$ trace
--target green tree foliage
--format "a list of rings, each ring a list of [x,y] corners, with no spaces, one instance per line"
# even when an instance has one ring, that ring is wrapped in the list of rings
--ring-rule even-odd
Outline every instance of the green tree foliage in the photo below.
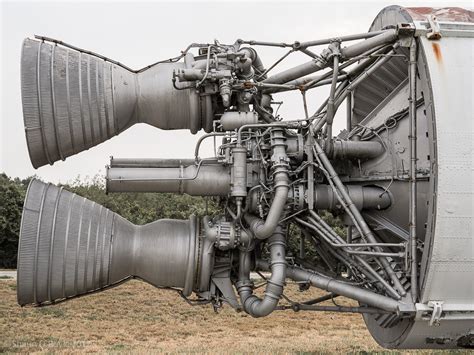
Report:
[[[16,267],[18,240],[23,202],[29,179],[23,180],[16,179],[12,180],[6,174],[0,174],[0,268],[11,268]]]
[[[192,214],[202,216],[206,214],[206,203],[207,205],[207,213],[212,214],[216,213],[216,205],[213,200],[200,197],[196,197],[185,195],[178,195],[166,193],[116,193],[106,194],[104,181],[101,177],[97,176],[90,180],[81,180],[78,178],[70,184],[61,185],[66,189],[79,195],[85,197],[102,205],[117,213],[134,224],[146,224],[162,218],[181,219],[187,219]]]

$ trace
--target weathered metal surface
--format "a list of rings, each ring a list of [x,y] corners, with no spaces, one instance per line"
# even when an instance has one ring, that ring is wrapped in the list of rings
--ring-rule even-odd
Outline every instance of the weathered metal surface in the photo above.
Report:
[[[418,235],[424,243],[420,280],[420,299],[416,305],[429,315],[421,316],[422,310],[414,321],[404,321],[392,327],[381,328],[371,315],[365,317],[370,331],[383,346],[410,348],[449,348],[458,346],[457,341],[468,334],[474,325],[472,313],[474,294],[474,285],[470,280],[474,280],[473,214],[473,144],[474,140],[472,99],[474,93],[471,85],[458,86],[473,74],[473,31],[469,38],[466,32],[460,37],[455,33],[449,36],[444,35],[439,41],[419,36],[418,68],[420,75],[418,95],[423,95],[425,101],[422,110],[418,110],[418,123],[428,121],[427,127],[422,128],[418,137],[424,139],[424,131],[430,140],[428,145],[418,143],[419,148],[429,147],[429,152],[422,152],[419,158],[424,166],[423,157],[429,156],[428,162],[436,177],[430,180],[430,190],[418,202],[427,206],[426,225],[425,230],[418,228]],[[387,25],[398,20],[401,13],[408,14],[416,21],[427,21],[427,16],[434,15],[443,28],[443,21],[473,22],[473,11],[455,8],[442,9],[422,8],[396,9],[388,8],[381,13],[371,29],[377,30],[380,25]],[[430,324],[433,309],[429,302],[443,300],[442,308],[444,312],[434,325]]]
[[[381,11],[367,33],[305,42],[285,43],[237,40],[234,44],[192,44],[178,56],[136,71],[107,58],[51,39],[25,41],[22,59],[22,91],[27,141],[35,168],[89,148],[141,121],[160,128],[213,131],[197,140],[193,159],[112,159],[107,172],[107,189],[111,192],[166,192],[215,197],[220,212],[213,218],[204,215],[199,229],[194,217],[189,221],[161,220],[137,227],[104,208],[63,190],[34,180],[28,191],[22,223],[19,259],[19,304],[45,304],[104,289],[134,276],[160,287],[178,287],[185,296],[195,291],[198,303],[212,303],[216,309],[224,302],[257,318],[282,309],[363,313],[370,332],[382,346],[390,348],[454,348],[474,345],[474,274],[473,93],[472,85],[474,24],[472,11],[456,8],[404,8],[393,5]],[[318,287],[359,301],[361,307],[315,307],[310,301],[278,305],[283,294],[285,275],[301,283],[301,288]],[[299,89],[303,99],[304,119],[281,120],[275,96]],[[292,48],[266,70],[255,48],[240,48],[244,44]],[[308,110],[308,90],[330,84],[329,96],[313,115]],[[297,50],[312,57],[311,61],[275,74],[269,72]],[[254,296],[251,269],[271,271],[263,299]],[[287,244],[296,235],[284,233],[291,223],[301,231],[298,256],[287,266]],[[345,240],[317,211],[329,210],[339,215],[348,232]],[[199,158],[201,142],[209,137],[223,139],[213,158]],[[333,138],[334,114],[346,100],[346,130]],[[311,242],[318,257],[307,258],[305,242]],[[318,55],[307,47],[327,45]],[[97,253],[102,248],[110,250],[108,256]],[[346,42],[363,39],[354,45]]]
[[[18,255],[18,301],[20,305],[31,304],[40,305],[56,302],[109,288],[130,278],[137,277],[146,281],[157,287],[182,287],[184,294],[189,295],[194,287],[196,267],[195,253],[197,249],[197,230],[195,217],[188,221],[174,220],[161,220],[141,226],[134,225],[110,210],[87,199],[50,184],[46,184],[37,180],[31,180],[24,206],[21,228],[21,238]]]

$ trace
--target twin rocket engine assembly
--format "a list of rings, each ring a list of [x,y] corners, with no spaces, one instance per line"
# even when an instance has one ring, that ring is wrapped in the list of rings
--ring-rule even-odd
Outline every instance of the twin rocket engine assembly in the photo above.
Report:
[[[372,336],[386,348],[466,348],[474,346],[474,266],[473,93],[474,13],[460,8],[404,8],[392,6],[382,10],[366,33],[295,43],[238,40],[232,44],[192,44],[177,57],[136,71],[108,58],[44,36],[24,40],[21,65],[22,94],[25,130],[32,165],[37,168],[87,150],[141,122],[166,130],[187,129],[193,134],[205,130],[197,141],[194,155],[185,159],[112,159],[107,169],[106,186],[108,192],[165,192],[213,198],[221,210],[216,216],[190,216],[188,220],[159,220],[146,225],[135,225],[106,208],[56,186],[33,179],[29,187],[23,211],[18,264],[18,304],[48,305],[105,289],[137,277],[157,287],[178,290],[191,304],[225,304],[258,318],[276,311],[324,311],[361,313]],[[276,109],[288,91],[299,91],[305,114],[301,117],[279,117]],[[298,302],[285,297],[285,285],[290,279],[299,283],[302,292],[312,286],[328,292],[324,297]],[[316,112],[308,112],[308,91],[327,85],[327,97]],[[283,56],[270,66],[257,52],[261,46],[281,47]],[[297,51],[308,56],[306,63],[278,72],[278,64]],[[221,141],[214,157],[200,156],[200,144],[208,139]],[[342,296],[358,301],[355,307],[320,305],[323,301]],[[263,274],[266,287],[262,297],[257,297],[250,272]],[[344,131],[335,133],[332,126],[338,110],[347,112]],[[327,211],[339,217],[345,226],[344,235],[326,222]],[[289,254],[289,243],[300,245],[297,253]]]

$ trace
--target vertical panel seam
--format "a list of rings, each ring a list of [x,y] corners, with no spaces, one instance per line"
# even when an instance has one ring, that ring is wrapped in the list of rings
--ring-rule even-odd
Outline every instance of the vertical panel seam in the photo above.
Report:
[[[99,141],[101,142],[105,140],[107,138],[106,136],[104,140],[103,133],[102,124],[101,109],[101,105],[99,93],[99,86],[100,88],[99,81],[99,62],[96,58],[95,60],[96,66],[96,93],[97,109],[98,113],[99,133],[100,137]]]
[[[43,215],[44,203],[46,198],[46,194],[51,184],[47,184],[43,190],[40,207],[40,211],[38,219],[37,228],[36,238],[35,253],[33,268],[34,273],[33,280],[33,300],[36,305],[37,303],[37,288],[38,266],[38,259],[40,239],[41,224]]]
[[[78,273],[79,253],[81,236],[82,228],[82,220],[84,207],[85,203],[87,200],[83,196],[83,200],[79,216],[79,225],[77,243],[76,252],[76,256],[74,284],[74,294],[77,295],[78,291]]]
[[[92,112],[91,99],[91,84],[90,80],[91,76],[90,71],[90,56],[87,56],[87,94],[88,100],[89,116],[89,120],[91,135],[91,141],[92,145],[96,145],[96,141],[94,131],[93,116]]]
[[[65,286],[66,281],[65,279],[66,271],[66,267],[67,247],[69,238],[70,220],[72,208],[72,204],[74,199],[76,195],[72,193],[72,196],[69,202],[67,220],[66,224],[65,241],[64,247],[63,262],[62,284],[62,295],[64,299],[66,297]]]
[[[37,83],[37,89],[39,121],[39,126],[41,127],[42,141],[42,145],[43,151],[47,160],[50,165],[52,165],[52,161],[50,157],[49,152],[48,146],[45,133],[45,127],[43,118],[42,107],[41,91],[40,76],[41,68],[40,64],[41,62],[41,49],[43,42],[41,41],[38,46],[37,65],[36,79]]]
[[[106,209],[106,214],[104,227],[102,239],[101,253],[100,257],[100,261],[99,280],[99,286],[102,287],[103,283],[103,278],[104,280],[103,273],[103,258],[105,249],[105,245],[106,235],[108,223],[108,217],[109,211],[110,210]]]
[[[97,227],[95,244],[95,248],[93,260],[94,264],[93,265],[93,270],[92,279],[93,289],[97,288],[96,287],[96,282],[97,262],[97,253],[98,249],[99,233],[102,220],[103,206],[99,204],[100,208],[99,217]]]
[[[114,214],[112,219],[111,232],[109,244],[109,253],[108,268],[107,281],[107,285],[111,284],[110,283],[110,273],[112,260],[113,254],[113,249],[112,247],[114,239],[115,227],[115,221],[116,215]]]
[[[84,116],[83,101],[83,95],[82,74],[82,54],[80,51],[79,54],[78,68],[79,74],[78,80],[79,88],[79,92],[80,110],[80,114],[82,130],[83,140],[83,147],[85,150],[88,146],[86,140],[85,120]]]
[[[53,214],[53,219],[51,229],[51,239],[49,255],[48,261],[48,265],[47,288],[47,293],[48,301],[52,301],[51,294],[51,287],[52,265],[54,246],[55,237],[56,229],[57,217],[59,201],[63,190],[63,187],[61,187],[58,192],[55,203]]]
[[[120,131],[118,124],[118,119],[117,117],[115,104],[114,91],[115,87],[114,86],[114,82],[113,67],[114,66],[110,65],[111,91],[112,107],[114,119],[115,129],[115,135],[118,135]]]
[[[55,54],[56,44],[51,47],[51,57],[50,74],[51,92],[52,114],[53,126],[55,138],[58,154],[61,160],[65,160],[63,155],[60,137],[59,137],[56,107],[55,89],[54,80],[54,68]]]
[[[84,290],[85,293],[88,289],[87,284],[88,262],[89,257],[90,241],[92,222],[95,214],[94,211],[97,204],[96,203],[92,201],[92,206],[90,210],[90,215],[88,229],[87,234],[87,238],[85,254],[84,276],[83,280]]]
[[[69,128],[69,129],[71,140],[72,151],[73,155],[76,154],[75,144],[74,129],[71,114],[71,102],[70,91],[69,70],[69,49],[66,48],[66,65],[65,69],[66,73],[66,86],[67,108]]]
[[[107,63],[104,61],[102,61],[102,71],[103,87],[104,107],[106,123],[107,134],[107,138],[111,136],[110,127],[109,117],[108,106],[108,101],[106,89],[106,78],[105,80],[106,74],[106,67]]]

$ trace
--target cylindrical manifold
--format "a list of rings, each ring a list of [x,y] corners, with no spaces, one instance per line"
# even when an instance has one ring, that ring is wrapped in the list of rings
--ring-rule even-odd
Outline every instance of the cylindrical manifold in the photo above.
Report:
[[[175,287],[182,288],[185,295],[189,295],[193,291],[198,259],[198,228],[196,218],[192,217],[188,220],[177,220],[163,219],[144,225],[134,225],[117,214],[87,199],[50,184],[46,184],[38,180],[33,180],[28,189],[22,217],[18,257],[18,301],[19,305],[32,304],[46,304],[105,289],[133,277],[140,278],[157,287]]]
[[[242,112],[236,111],[228,111],[223,114],[220,121],[222,126],[223,130],[229,131],[240,128],[241,126],[249,124],[256,124],[258,121],[258,116],[257,112],[253,111],[246,111]]]
[[[173,86],[172,80],[173,70],[183,67],[184,63],[161,63],[138,73],[133,72],[96,56],[47,42],[29,39],[25,39],[22,50],[21,67],[21,81],[24,123],[31,162],[35,168],[61,160],[97,145],[120,133],[135,123],[146,123],[162,129],[190,129],[194,134],[205,126],[206,129],[212,128],[212,122],[207,122],[211,108],[206,102],[202,102],[194,89],[176,90]],[[186,86],[186,83],[176,83],[178,87]]]
[[[373,209],[382,210],[390,207],[392,201],[390,193],[381,187],[373,186],[346,185],[346,189],[352,201],[359,210],[366,210]],[[321,210],[334,210],[342,207],[334,191],[330,185],[324,185],[320,184],[315,186],[314,191],[315,208]]]
[[[158,167],[151,167],[141,168],[140,165],[124,167],[108,167],[106,175],[106,188],[107,192],[155,192],[188,194],[194,196],[227,196],[230,191],[231,183],[230,168],[219,164],[202,165],[198,166],[194,165],[185,166],[176,161],[177,165],[173,166]]]

